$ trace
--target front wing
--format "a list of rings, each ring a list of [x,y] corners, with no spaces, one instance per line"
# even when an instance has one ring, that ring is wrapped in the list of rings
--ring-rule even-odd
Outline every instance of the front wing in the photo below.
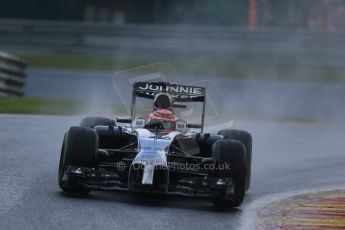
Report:
[[[218,178],[214,175],[213,170],[188,169],[183,170],[176,167],[176,162],[182,162],[191,161],[195,162],[199,161],[201,165],[212,161],[209,159],[194,157],[171,156],[170,157],[171,160],[168,168],[156,168],[154,174],[154,181],[152,185],[146,185],[141,183],[143,169],[139,167],[135,167],[129,159],[115,163],[103,162],[92,168],[72,166],[66,166],[63,171],[60,187],[76,187],[91,190],[119,190],[139,192],[161,193],[168,194],[175,194],[196,197],[208,197],[223,196],[226,190],[233,190],[234,185],[230,178]]]

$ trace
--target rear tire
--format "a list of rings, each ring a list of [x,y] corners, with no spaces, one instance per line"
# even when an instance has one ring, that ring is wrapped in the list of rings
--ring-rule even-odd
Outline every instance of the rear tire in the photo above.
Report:
[[[96,163],[96,152],[98,148],[98,136],[95,130],[90,128],[80,127],[71,127],[67,133],[65,134],[61,152],[60,159],[58,178],[58,182],[60,187],[64,192],[73,193],[88,193],[89,190],[82,188],[78,186],[70,185],[65,185],[62,183],[62,179],[65,167],[68,166],[91,167],[95,167]]]
[[[214,197],[212,200],[215,206],[220,207],[226,208],[231,207],[236,207],[240,206],[244,199],[245,194],[246,176],[246,163],[245,148],[243,144],[239,141],[235,140],[219,140],[214,144],[213,151],[213,159],[216,165],[216,169],[215,176],[218,178],[230,178],[234,186],[234,194],[232,198],[226,197],[226,191],[224,191],[223,197]],[[225,169],[224,165],[230,164],[230,170]]]
[[[100,117],[87,117],[83,119],[82,120],[80,124],[81,127],[85,127],[94,129],[95,127],[99,125],[106,126],[115,126],[116,124],[114,120],[108,118]]]
[[[220,130],[217,135],[221,135],[226,139],[230,139],[237,140],[241,142],[242,142],[245,147],[246,155],[246,191],[248,191],[250,187],[251,177],[251,172],[252,152],[252,137],[250,133],[242,130],[228,129],[223,129],[225,130]]]

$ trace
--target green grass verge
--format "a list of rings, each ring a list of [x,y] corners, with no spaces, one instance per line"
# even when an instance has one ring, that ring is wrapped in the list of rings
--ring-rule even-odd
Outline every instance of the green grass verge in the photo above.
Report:
[[[93,114],[122,114],[125,109],[123,106],[117,106],[113,104],[92,104],[84,102],[80,102],[61,100],[56,100],[37,98],[15,98],[9,97],[11,98],[0,98],[0,113],[17,114],[31,114],[54,115],[68,115]]]
[[[121,70],[127,68],[148,64],[152,62],[140,60],[126,59],[121,60],[110,56],[103,56],[99,55],[93,56],[88,55],[70,54],[18,54],[21,58],[27,62],[30,67],[48,68],[69,69],[95,70],[104,70],[108,71],[113,70]]]
[[[71,101],[61,100],[57,100],[38,98],[14,97],[0,97],[0,114],[30,114],[53,115],[83,115],[87,114],[100,115],[128,116],[125,106],[121,105],[109,104],[103,103],[92,103]],[[137,114],[145,114],[149,113],[151,107],[145,107],[137,106]]]
[[[67,115],[76,114],[86,106],[80,103],[60,100],[53,100],[34,98],[0,98],[0,113],[21,114],[56,114]]]
[[[220,76],[243,79],[265,79],[295,81],[345,81],[345,68],[317,67],[312,67],[289,65],[270,65],[244,64],[232,63],[225,60],[216,60],[212,61],[208,60],[178,60],[174,59],[170,60],[163,60],[153,59],[151,60],[135,58],[130,59],[118,58],[112,56],[92,55],[70,54],[62,54],[16,54],[27,62],[30,67],[67,69],[115,71],[161,62],[169,62],[174,66],[178,73],[208,76]]]

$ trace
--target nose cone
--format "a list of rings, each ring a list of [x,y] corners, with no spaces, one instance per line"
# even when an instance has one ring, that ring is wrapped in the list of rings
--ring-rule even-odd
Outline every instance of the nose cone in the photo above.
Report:
[[[141,150],[133,161],[130,171],[130,175],[129,184],[133,189],[150,188],[164,187],[164,190],[167,185],[168,173],[167,174],[168,169],[167,164],[166,154],[165,150],[168,145],[167,141],[151,138],[146,138],[141,140]]]

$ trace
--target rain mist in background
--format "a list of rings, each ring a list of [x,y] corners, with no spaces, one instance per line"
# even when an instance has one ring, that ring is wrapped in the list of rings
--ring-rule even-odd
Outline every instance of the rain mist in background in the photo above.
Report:
[[[137,67],[160,63],[168,63],[175,67],[173,72],[159,67],[151,74],[159,74],[169,81],[191,84],[195,82],[208,82],[208,96],[212,105],[207,113],[227,119],[270,119],[307,121],[342,120],[345,114],[345,109],[341,100],[345,97],[344,83],[345,63],[345,2],[334,0],[220,0],[214,1],[198,0],[148,0],[144,1],[78,0],[52,0],[47,2],[42,0],[10,1],[5,0],[0,2],[0,50],[20,58],[27,64],[25,83],[15,87],[23,87],[24,97],[13,99],[8,81],[0,84],[7,97],[1,99],[2,112],[60,114],[111,114],[124,113],[124,105],[113,83],[130,90],[130,79],[116,78],[118,72],[135,68],[139,70],[136,77],[143,75]],[[7,104],[8,100],[13,100],[9,109]]]

